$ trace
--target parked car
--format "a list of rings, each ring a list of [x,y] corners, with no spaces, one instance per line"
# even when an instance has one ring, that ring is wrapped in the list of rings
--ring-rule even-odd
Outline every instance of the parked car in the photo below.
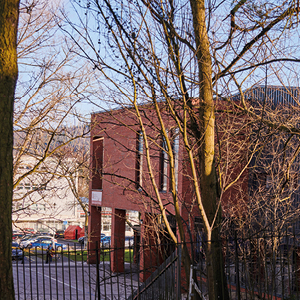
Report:
[[[29,242],[28,242],[29,240],[34,238],[35,236],[36,235],[26,234],[28,235],[23,236],[20,241],[19,243],[19,247],[22,249],[26,248]]]
[[[16,233],[13,233],[12,238],[14,241],[19,241],[24,237],[24,233],[20,232]]]
[[[49,237],[50,233],[48,232],[40,231],[36,233],[36,235],[40,235],[43,236],[48,235]]]
[[[55,238],[64,238],[64,230],[57,230],[55,234]]]
[[[22,260],[22,262],[24,257],[23,255],[23,251],[19,248],[19,244],[16,242],[12,242],[12,260],[17,260],[15,261]]]
[[[78,240],[78,241],[80,244],[84,244],[84,241],[87,240],[87,236],[83,236],[85,237],[80,237]],[[103,239],[106,235],[102,233],[101,234],[100,243],[102,239],[102,237]]]
[[[36,233],[36,231],[32,228],[24,228],[22,229],[25,234],[29,233],[32,234]]]
[[[85,241],[86,236],[82,236],[84,237],[80,237],[78,240],[78,241],[80,244],[84,244],[84,239]]]
[[[56,251],[66,250],[68,249],[67,245],[66,245],[62,243],[57,243],[55,239],[54,241],[52,238],[40,238],[36,240],[35,241],[30,243],[27,247],[30,248],[36,248],[47,249],[50,244],[54,243],[55,247],[54,247]]]
[[[111,243],[111,237],[109,236],[105,236],[101,238],[100,244],[101,248],[109,248]]]
[[[27,248],[30,243],[34,242],[39,239],[42,238],[47,238],[52,240],[54,238],[50,236],[41,235],[35,236],[35,235],[33,236],[28,236],[20,241],[19,247],[22,249]]]
[[[101,236],[100,244],[102,248],[109,248],[111,244],[111,237],[109,236],[103,236],[102,238]],[[125,247],[128,248],[133,248],[134,242],[134,237],[128,236],[126,236],[125,239]]]
[[[78,240],[78,241],[80,244],[84,244],[84,240],[88,238],[85,236],[84,237],[80,237]],[[101,234],[100,242],[102,239],[102,237],[103,239],[106,235],[102,233]]]

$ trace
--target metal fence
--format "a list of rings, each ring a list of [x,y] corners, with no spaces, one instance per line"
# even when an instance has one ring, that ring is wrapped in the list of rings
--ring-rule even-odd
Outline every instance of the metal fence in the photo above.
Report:
[[[120,274],[116,274],[112,272],[110,267],[111,257],[114,249],[106,249],[102,251],[97,249],[90,250],[94,255],[98,255],[99,259],[99,264],[91,264],[87,263],[88,250],[81,248],[77,244],[64,251],[58,251],[53,253],[51,262],[46,263],[47,259],[46,251],[38,248],[29,250],[25,249],[23,260],[13,261],[14,284],[15,288],[16,299],[52,299],[116,299],[126,299],[138,287],[138,270],[136,264],[133,263],[133,249],[124,249],[126,252],[126,260],[124,264],[124,271]]]
[[[277,234],[271,231],[264,231],[257,234],[228,234],[226,237],[219,241],[222,246],[226,280],[229,292],[230,299],[274,299],[287,300],[300,299],[300,235],[286,231],[285,234]],[[194,245],[195,258],[193,267],[196,273],[198,280],[198,286],[202,294],[208,299],[208,292],[206,272],[205,253],[206,242],[202,240],[201,244]]]
[[[181,299],[181,287],[180,280],[181,276],[180,272],[181,268],[181,248],[179,247],[153,272],[152,272],[145,282],[138,286],[136,290],[127,300],[147,300],[156,299],[173,300],[177,300]]]
[[[142,300],[151,299],[183,299],[188,298],[188,284],[189,278],[184,278],[180,252],[180,245],[141,245],[137,248],[124,248],[124,271],[118,273],[112,272],[112,255],[121,249],[95,249],[91,250],[100,260],[95,264],[87,264],[87,250],[77,245],[69,245],[69,249],[65,251],[55,252],[50,263],[46,263],[46,251],[39,249],[24,250],[23,259],[13,262],[13,268],[16,299],[106,299]],[[223,250],[223,258],[228,288],[231,299],[300,299],[300,245],[297,234],[287,234],[283,236],[265,233],[258,236],[245,237],[237,234],[229,235],[221,241]],[[193,268],[196,272],[197,286],[207,300],[207,291],[206,262],[205,253],[206,241],[202,240],[195,243],[191,243],[189,247],[193,256]],[[138,263],[144,259],[143,263]]]
[[[251,239],[241,239],[235,238],[231,243],[233,250],[227,247],[226,260],[226,266],[228,281],[229,285],[235,287],[235,295],[238,300],[247,296],[252,298],[269,299],[300,299],[300,249],[298,241],[298,237],[290,235],[285,237],[279,235],[267,234],[266,235]]]

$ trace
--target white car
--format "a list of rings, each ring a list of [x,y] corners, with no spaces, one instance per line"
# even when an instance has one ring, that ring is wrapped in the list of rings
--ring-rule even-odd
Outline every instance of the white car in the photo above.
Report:
[[[50,246],[49,245],[54,243],[54,249],[57,251],[67,250],[68,248],[68,246],[64,244],[60,243],[57,243],[57,241],[51,237],[50,238],[46,237],[43,237],[38,239],[33,242],[32,242],[26,247],[31,248],[39,248],[46,249]]]

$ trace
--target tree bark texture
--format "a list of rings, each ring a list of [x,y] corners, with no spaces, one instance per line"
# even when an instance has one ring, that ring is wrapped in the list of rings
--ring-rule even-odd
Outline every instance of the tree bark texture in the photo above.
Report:
[[[205,212],[209,222],[205,227],[206,229],[208,244],[206,251],[207,257],[207,269],[209,285],[209,300],[220,299],[229,299],[229,297],[223,263],[221,243],[219,239],[219,223],[221,220],[221,213],[218,204],[218,191],[214,161],[215,155],[215,118],[213,94],[212,83],[212,74],[211,59],[208,35],[207,35],[205,15],[205,5],[204,0],[190,0],[193,18],[193,23],[196,45],[196,52],[198,63],[199,75],[199,95],[200,105],[198,115],[199,115],[200,129],[199,135],[200,139],[199,143],[200,145],[199,157],[200,165],[200,183],[201,197]]]
[[[0,0],[0,150],[0,212],[0,226],[1,230],[0,241],[0,291],[1,299],[14,299],[14,293],[11,254],[12,230],[12,223],[11,214],[12,210],[13,176],[13,108],[15,88],[18,74],[17,61],[17,52],[16,48],[19,5],[19,0]]]

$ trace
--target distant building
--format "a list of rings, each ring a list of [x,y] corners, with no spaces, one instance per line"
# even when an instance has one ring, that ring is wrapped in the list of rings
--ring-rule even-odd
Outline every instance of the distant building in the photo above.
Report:
[[[112,222],[111,223],[112,217],[112,209],[109,207],[102,207],[101,212],[101,233],[105,234],[107,236],[111,236]],[[125,224],[125,236],[132,236],[134,235],[134,231],[133,227],[139,224],[139,212],[137,211],[128,210],[127,212],[126,210],[126,218],[128,222],[128,223]]]
[[[84,212],[78,204],[73,194],[66,178],[63,176],[64,172],[60,168],[59,164],[54,159],[50,158],[40,165],[33,173],[22,178],[22,176],[32,169],[37,162],[37,159],[27,156],[18,164],[15,176],[16,179],[21,178],[22,180],[15,187],[13,199],[13,211],[12,215],[13,225],[13,229],[17,230],[27,228],[31,228],[37,231],[51,232],[67,228],[70,225],[75,225],[84,226],[85,216]]]

